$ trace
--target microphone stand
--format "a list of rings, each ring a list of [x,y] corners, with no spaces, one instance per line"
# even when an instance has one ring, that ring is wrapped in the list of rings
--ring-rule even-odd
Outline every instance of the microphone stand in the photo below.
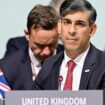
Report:
[[[63,81],[63,77],[61,76],[59,76],[58,79],[58,90],[61,91],[61,82]]]

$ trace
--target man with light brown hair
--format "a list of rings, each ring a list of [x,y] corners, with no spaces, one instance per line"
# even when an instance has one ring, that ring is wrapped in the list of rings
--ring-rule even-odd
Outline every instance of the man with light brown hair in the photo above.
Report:
[[[55,9],[50,6],[36,5],[30,12],[27,18],[27,28],[25,31],[25,37],[28,43],[24,48],[13,53],[8,55],[1,60],[0,65],[2,72],[3,70],[4,75],[6,78],[9,85],[12,90],[24,90],[31,89],[32,84],[40,70],[42,65],[42,62],[44,62],[44,60],[50,56],[54,55],[58,52],[60,51],[60,47],[58,47],[58,41],[59,37],[57,27],[57,25],[59,17],[58,13],[55,10]]]

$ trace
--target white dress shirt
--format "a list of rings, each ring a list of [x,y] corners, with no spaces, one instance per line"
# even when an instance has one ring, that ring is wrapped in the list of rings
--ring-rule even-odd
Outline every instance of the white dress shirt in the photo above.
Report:
[[[89,48],[73,60],[74,61],[76,65],[75,66],[73,72],[73,77],[72,90],[76,90],[74,91],[79,90],[80,81],[83,67],[84,63],[86,57],[90,47],[87,47]],[[61,90],[63,90],[66,79],[67,74],[68,70],[67,62],[70,60],[71,60],[73,59],[71,59],[67,56],[65,52],[64,53],[64,58],[61,65],[60,70],[60,76],[64,77],[63,78],[63,81],[61,83]]]
[[[30,48],[29,49],[29,54],[31,61],[32,73],[32,78],[34,81],[39,72],[41,68],[41,66],[40,62],[34,55]]]

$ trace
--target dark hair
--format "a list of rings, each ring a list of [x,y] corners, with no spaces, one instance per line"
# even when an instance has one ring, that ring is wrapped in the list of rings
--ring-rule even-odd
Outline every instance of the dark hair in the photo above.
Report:
[[[53,29],[53,28],[57,27],[57,24],[59,17],[58,13],[53,9],[54,8],[50,6],[46,6],[38,5],[34,7],[30,12],[27,19],[27,26],[29,33],[31,29],[34,28],[41,28],[47,30]]]
[[[60,13],[61,17],[64,16],[69,13],[75,13],[75,12],[87,10],[90,11],[89,23],[90,25],[94,23],[96,21],[97,13],[94,7],[86,0],[65,0],[62,4],[60,8]]]

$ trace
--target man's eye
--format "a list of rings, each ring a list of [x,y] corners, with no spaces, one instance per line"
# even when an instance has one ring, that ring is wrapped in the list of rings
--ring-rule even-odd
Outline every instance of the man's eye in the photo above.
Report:
[[[47,46],[50,48],[52,48],[56,47],[56,44],[52,44]]]
[[[86,24],[82,22],[78,22],[75,24],[82,27],[87,25]]]
[[[65,24],[70,24],[72,22],[65,20],[64,19],[63,24],[67,25]]]

